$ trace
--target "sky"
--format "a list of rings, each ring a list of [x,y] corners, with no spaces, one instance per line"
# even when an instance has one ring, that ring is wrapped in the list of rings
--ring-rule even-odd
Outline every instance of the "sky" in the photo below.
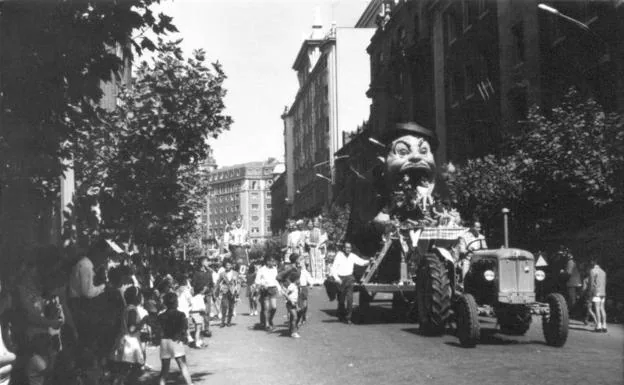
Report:
[[[174,38],[183,38],[182,47],[187,55],[195,49],[204,48],[210,62],[220,61],[227,76],[224,86],[228,92],[225,98],[226,114],[232,116],[234,122],[229,130],[211,142],[217,164],[221,167],[240,163],[265,160],[271,157],[284,160],[283,122],[281,116],[286,106],[290,106],[294,100],[298,87],[297,77],[292,65],[304,39],[310,35],[316,9],[320,11],[322,23],[326,29],[335,20],[338,26],[354,26],[370,0],[164,0],[157,10],[173,17],[179,33],[170,35]]]

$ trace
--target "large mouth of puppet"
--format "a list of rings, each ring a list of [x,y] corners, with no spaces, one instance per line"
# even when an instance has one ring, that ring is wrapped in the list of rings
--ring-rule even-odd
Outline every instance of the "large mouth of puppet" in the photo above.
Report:
[[[403,165],[398,175],[397,183],[401,184],[404,187],[409,187],[413,188],[422,187],[428,188],[434,181],[434,171],[428,164],[421,162],[417,163],[407,163]]]

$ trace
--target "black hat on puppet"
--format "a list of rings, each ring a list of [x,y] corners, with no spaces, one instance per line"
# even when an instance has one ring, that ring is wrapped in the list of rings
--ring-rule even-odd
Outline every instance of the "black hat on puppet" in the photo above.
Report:
[[[439,144],[438,138],[434,131],[428,129],[422,126],[415,122],[402,122],[396,124],[394,128],[387,133],[383,138],[386,143],[390,143],[396,139],[402,136],[407,135],[414,135],[423,137],[427,140],[431,147],[433,152],[436,150]]]

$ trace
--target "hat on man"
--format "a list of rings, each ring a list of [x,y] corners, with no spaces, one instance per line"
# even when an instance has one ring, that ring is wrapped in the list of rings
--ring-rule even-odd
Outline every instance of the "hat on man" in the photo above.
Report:
[[[439,144],[437,136],[434,132],[414,122],[402,122],[396,124],[393,130],[390,130],[384,138],[387,143],[389,143],[402,136],[407,135],[415,135],[423,137],[428,141],[433,151],[435,151]]]

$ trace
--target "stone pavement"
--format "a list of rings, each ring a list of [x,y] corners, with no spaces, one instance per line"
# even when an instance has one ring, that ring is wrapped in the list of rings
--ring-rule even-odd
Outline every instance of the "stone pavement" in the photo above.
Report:
[[[602,385],[622,384],[624,369],[624,328],[620,325],[610,325],[608,334],[594,333],[577,321],[571,322],[568,343],[562,348],[553,348],[545,345],[540,321],[537,317],[528,333],[520,337],[504,336],[494,331],[495,319],[482,319],[482,342],[474,349],[461,349],[455,336],[426,337],[419,334],[417,325],[396,320],[386,305],[372,307],[371,321],[364,325],[344,325],[334,318],[336,302],[329,302],[322,287],[316,287],[311,291],[309,323],[301,331],[301,340],[287,337],[284,299],[279,300],[275,322],[277,329],[272,333],[253,329],[258,317],[247,316],[247,304],[241,300],[234,326],[221,329],[216,323],[212,325],[213,337],[208,340],[209,348],[201,350],[187,349],[187,356],[195,384],[237,384],[254,385],[275,384],[302,385],[433,384],[440,385],[461,384],[498,385],[503,384]],[[148,351],[148,362],[155,370],[142,377],[142,383],[156,383],[160,366],[157,347]],[[168,384],[184,384],[174,362]]]

